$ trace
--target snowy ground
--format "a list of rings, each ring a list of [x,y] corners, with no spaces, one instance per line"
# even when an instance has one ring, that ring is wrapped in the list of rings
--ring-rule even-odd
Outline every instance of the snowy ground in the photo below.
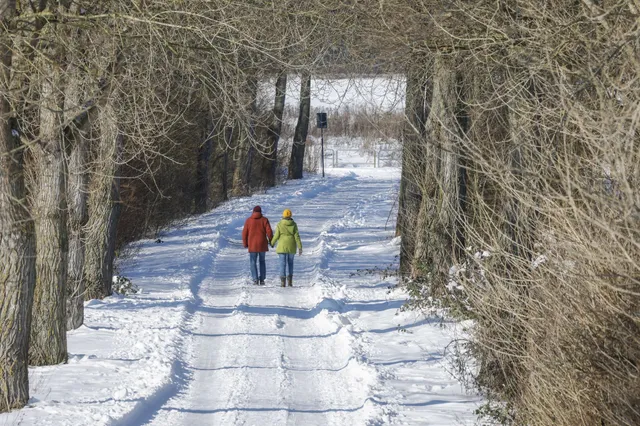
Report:
[[[398,312],[406,296],[401,290],[388,291],[395,282],[379,275],[353,272],[392,264],[398,252],[398,242],[393,240],[394,218],[388,219],[397,190],[399,170],[360,168],[354,171],[330,169],[328,178],[313,177],[272,189],[265,194],[236,199],[163,235],[162,242],[144,241],[135,257],[121,266],[121,272],[143,288],[144,294],[130,297],[113,297],[87,303],[85,325],[69,334],[69,364],[30,370],[32,398],[27,408],[0,416],[0,425],[144,425],[368,425],[391,424],[436,425],[472,424],[479,397],[467,394],[449,374],[443,350],[453,337],[453,329],[414,313]],[[295,261],[294,288],[280,289],[276,270],[277,258],[273,251],[267,255],[268,278],[265,288],[249,285],[248,257],[241,244],[240,233],[245,218],[258,203],[275,226],[283,207],[291,208],[301,230],[305,253]]]

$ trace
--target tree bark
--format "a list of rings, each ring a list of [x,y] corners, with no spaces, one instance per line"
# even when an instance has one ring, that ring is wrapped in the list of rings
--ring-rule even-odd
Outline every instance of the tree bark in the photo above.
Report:
[[[271,122],[268,129],[268,159],[267,164],[264,170],[265,174],[262,180],[266,186],[271,187],[275,185],[276,181],[278,151],[278,147],[282,126],[282,120],[284,112],[286,96],[287,75],[285,71],[278,75],[276,82],[276,88],[275,99]]]
[[[477,88],[473,77],[467,77],[461,73],[458,73],[458,95],[457,93],[458,104],[456,115],[462,142],[457,144],[458,158],[458,205],[457,203],[458,214],[455,220],[455,249],[456,263],[464,257],[466,242],[466,234],[468,226],[468,213],[469,209],[468,194],[468,166],[470,159],[470,151],[467,146],[471,135],[471,115],[468,102],[475,94]]]
[[[33,213],[35,221],[36,241],[36,281],[33,307],[29,361],[31,365],[52,365],[67,361],[66,320],[66,290],[68,243],[67,226],[64,137],[62,128],[64,99],[62,74],[57,67],[48,62],[43,64],[43,76],[40,111],[40,141],[33,145],[33,167],[35,179],[33,194]]]
[[[88,217],[88,176],[88,139],[81,135],[77,135],[69,157],[68,172],[68,186],[67,191],[69,218],[68,222],[69,238],[69,249],[67,279],[67,305],[66,314],[67,330],[72,330],[82,326],[84,315],[84,294],[85,290],[83,273],[85,254],[84,232]]]
[[[456,76],[453,58],[438,55],[435,59],[434,68],[433,96],[431,110],[425,126],[425,132],[427,143],[425,170],[421,184],[422,198],[416,226],[417,237],[412,266],[412,276],[417,277],[427,275],[431,277],[432,286],[442,284],[447,277],[453,253],[453,243],[455,236],[455,222],[457,217],[459,201],[458,187],[459,179],[458,150],[456,136],[459,128],[456,116],[458,106],[456,92]]]
[[[117,236],[118,223],[121,215],[122,207],[120,192],[121,177],[120,176],[120,166],[122,159],[124,144],[124,137],[119,131],[116,137],[116,165],[111,191],[111,208],[109,214],[109,221],[106,247],[107,247],[103,263],[103,274],[105,289],[105,294],[112,295],[113,274]]]
[[[289,165],[288,176],[289,179],[301,179],[303,176],[303,167],[306,141],[308,133],[310,109],[310,97],[311,77],[309,73],[304,73],[301,80],[300,101],[300,107],[298,120],[295,131],[292,147],[292,152]]]
[[[257,78],[251,76],[247,81],[247,91],[246,98],[248,106],[246,109],[246,117],[248,118],[245,122],[240,123],[238,151],[238,158],[233,179],[233,195],[239,196],[248,194],[251,180],[254,156],[255,154],[255,126],[257,106],[258,84]]]
[[[231,188],[232,196],[241,196],[247,194],[247,189],[244,181],[244,177],[246,174],[246,166],[247,152],[249,143],[248,138],[245,132],[238,131],[238,136],[237,158],[235,162],[235,167],[233,171],[232,183]]]
[[[205,124],[203,140],[199,147],[198,151],[196,175],[195,196],[195,214],[205,213],[209,208],[210,178],[210,169],[211,157],[213,149],[213,130],[211,121],[209,118]]]
[[[257,111],[257,105],[258,87],[257,80],[250,81],[251,95],[251,101],[249,110],[248,129],[247,127],[248,135],[248,142],[249,142],[247,158],[245,170],[245,174],[243,178],[244,184],[246,187],[250,187],[254,170],[255,157],[257,149],[256,131]]]
[[[82,106],[82,77],[75,66],[71,66],[67,73],[70,80],[67,86],[64,111],[68,113],[65,122],[70,122],[67,143],[69,149],[68,160],[67,196],[69,247],[66,287],[66,318],[67,330],[72,330],[81,326],[84,318],[84,297],[85,287],[83,274],[85,255],[85,229],[88,218],[88,196],[89,166],[88,161],[90,137],[90,120],[83,120],[79,127],[74,120]]]
[[[34,228],[25,204],[26,192],[23,157],[24,147],[21,146],[20,139],[12,134],[11,105],[6,96],[11,77],[12,55],[11,46],[2,45],[0,59],[2,66],[0,70],[2,89],[0,99],[0,260],[0,340],[0,413],[23,407],[29,400],[28,361],[32,299],[35,280],[35,241]],[[3,28],[13,30],[16,5],[15,0],[0,0],[0,19]]]
[[[407,121],[405,125],[404,134],[402,160],[402,171],[398,202],[399,207],[396,228],[396,235],[402,235],[400,255],[400,272],[402,276],[408,275],[415,248],[416,230],[415,226],[421,202],[421,193],[419,183],[423,182],[424,164],[424,132],[425,122],[429,112],[432,92],[431,80],[425,78],[423,68],[411,69],[407,74],[406,101],[405,109]]]
[[[228,188],[229,184],[229,150],[231,146],[233,139],[233,127],[227,126],[224,130],[224,146],[222,176],[222,199],[227,202],[229,198],[229,192]]]
[[[118,128],[115,113],[111,103],[107,103],[99,112],[100,136],[95,163],[97,168],[93,175],[89,195],[89,218],[87,228],[85,270],[86,289],[85,296],[86,300],[105,297],[111,294],[111,289],[113,273],[113,262],[115,255],[115,230],[120,213],[121,207],[119,199],[119,170],[122,159],[123,143],[123,137]]]

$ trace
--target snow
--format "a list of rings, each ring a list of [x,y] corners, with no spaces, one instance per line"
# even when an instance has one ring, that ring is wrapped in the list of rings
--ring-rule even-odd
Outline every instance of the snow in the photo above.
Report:
[[[369,140],[359,137],[354,138],[341,136],[339,137],[325,137],[324,144],[325,164],[325,168],[338,168],[342,169],[367,168],[396,168],[401,166],[401,160],[402,152],[400,144],[394,140]],[[316,138],[312,136],[308,136],[308,140],[312,140],[313,144],[309,145],[306,152],[309,157],[318,161],[318,169],[320,166],[320,138]],[[283,146],[290,147],[292,142],[288,139]]]
[[[544,255],[538,255],[532,262],[532,269],[536,269],[537,268],[548,260],[546,256]]]
[[[389,214],[394,205],[399,179],[398,168],[328,169],[327,179],[314,176],[249,197],[235,199],[162,235],[162,242],[142,241],[132,257],[119,265],[119,273],[141,288],[142,293],[87,302],[85,325],[69,334],[69,364],[30,369],[31,400],[27,408],[0,416],[0,425],[184,425],[376,425],[380,424],[425,425],[474,424],[473,412],[482,402],[478,395],[468,394],[451,375],[445,347],[456,337],[456,324],[442,324],[418,313],[399,311],[407,296],[403,290],[392,289],[397,281],[370,270],[396,263],[399,246]],[[274,226],[283,208],[291,208],[300,229],[305,252],[295,260],[294,288],[280,288],[276,255],[272,250],[267,257],[267,286],[261,287],[250,285],[247,255],[239,240],[242,225],[254,205],[260,205]]]

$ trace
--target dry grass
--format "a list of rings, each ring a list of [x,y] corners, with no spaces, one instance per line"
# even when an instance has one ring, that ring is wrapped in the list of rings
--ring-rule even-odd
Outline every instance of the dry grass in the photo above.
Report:
[[[418,132],[424,147],[409,160],[405,176],[420,186],[421,209],[409,212],[403,236],[412,233],[418,248],[402,255],[412,260],[413,280],[408,283],[416,307],[430,306],[432,297],[458,315],[476,320],[468,348],[479,365],[474,381],[490,401],[482,410],[498,422],[533,425],[640,425],[640,162],[640,141],[637,128],[640,97],[637,10],[635,2],[551,2],[519,1],[495,9],[493,2],[454,2],[447,19],[434,15],[434,22],[464,45],[465,49],[433,53],[437,64],[445,63],[446,72],[430,74],[434,96],[425,132]],[[446,88],[455,80],[455,96]]]

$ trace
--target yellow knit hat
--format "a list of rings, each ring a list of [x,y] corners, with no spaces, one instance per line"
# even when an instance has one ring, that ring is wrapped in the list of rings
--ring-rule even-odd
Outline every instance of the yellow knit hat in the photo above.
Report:
[[[285,209],[283,212],[282,217],[285,218],[290,218],[292,215],[292,213],[290,209]]]

